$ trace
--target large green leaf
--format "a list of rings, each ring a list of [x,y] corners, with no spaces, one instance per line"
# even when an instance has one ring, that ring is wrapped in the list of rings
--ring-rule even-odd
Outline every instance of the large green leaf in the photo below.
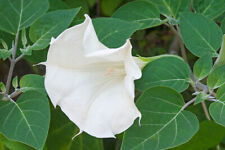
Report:
[[[123,20],[139,23],[140,25],[140,29],[143,29],[152,27],[157,26],[163,23],[164,23],[160,18],[160,13],[158,9],[151,3],[146,1],[139,0],[137,1],[133,1],[126,4],[119,8],[113,15],[113,17],[122,19]],[[143,11],[144,10],[146,11]]]
[[[22,92],[33,91],[39,92],[45,95],[47,95],[45,90],[44,83],[44,77],[39,75],[33,74],[28,74],[24,76],[23,76],[20,81],[20,87],[22,91]]]
[[[70,7],[68,8],[76,8],[80,7],[81,8],[76,18],[79,19],[80,19],[84,18],[84,14],[88,14],[89,12],[88,4],[86,0],[61,0],[64,2]],[[73,21],[74,23],[74,20]]]
[[[122,145],[122,150],[159,150],[171,148],[184,143],[188,141],[198,130],[198,121],[196,117],[193,113],[183,110],[184,102],[182,95],[178,93],[174,90],[170,88],[164,87],[154,87],[147,90],[140,96],[138,100],[137,105],[142,114],[141,125],[139,126],[137,122],[130,128],[126,131],[124,137]]]
[[[62,9],[69,9],[69,7],[64,1],[60,0],[49,0],[49,11],[52,11]]]
[[[11,150],[35,150],[33,148],[29,147],[29,146],[24,144],[20,142],[15,141],[7,139],[7,138],[0,134],[0,142],[4,144],[4,146],[10,149]],[[2,150],[1,147],[0,149]]]
[[[101,7],[101,11],[104,15],[111,16],[115,10],[124,0],[112,0],[114,1],[110,0],[101,0],[101,5],[100,3]]]
[[[186,13],[182,13],[181,15],[180,22],[180,26],[182,38],[187,48],[195,55],[200,57],[203,56],[208,53],[209,53],[215,56],[217,51],[221,45],[222,39],[222,32],[218,25],[216,23],[200,14]]]
[[[225,10],[225,0],[194,0],[193,3],[193,7],[196,12],[200,13],[205,16],[209,18],[213,19],[221,15]]]
[[[225,85],[222,86],[218,89],[216,97],[218,101],[211,104],[209,110],[209,111],[212,117],[217,123],[222,125],[225,126]]]
[[[168,56],[162,57],[151,62],[146,65],[143,70],[141,79],[135,81],[135,85],[136,89],[143,91],[151,87],[162,85],[160,86],[167,86],[172,88],[180,92],[181,92],[188,88],[189,84],[190,76],[190,69],[188,65],[180,58],[176,56]]]
[[[39,19],[31,26],[29,34],[31,41],[35,43],[29,48],[33,50],[38,50],[46,48],[50,42],[51,38],[54,37],[56,38],[59,34],[69,26],[73,19],[77,14],[79,12],[80,8],[75,9],[61,10],[50,12],[46,14]]]
[[[74,123],[70,121],[62,111],[58,108],[52,108],[51,111],[51,120],[49,132],[46,144],[47,149],[54,150],[103,150],[103,144],[101,139],[98,139],[84,133],[78,136],[73,140],[72,139],[73,136],[79,132],[78,128],[76,127]]]
[[[139,25],[125,21],[115,18],[96,18],[98,19],[93,19],[93,23],[98,37],[101,42],[107,46],[111,48],[115,48],[121,46],[125,43],[127,39],[129,39],[132,34],[138,29]]]
[[[13,100],[7,101],[0,101],[0,123],[1,121],[0,128],[0,132],[5,136],[10,139],[24,143],[30,146],[39,150],[42,150],[47,136],[50,120],[50,114],[48,101],[47,97],[38,93],[34,92],[27,92],[25,93],[24,93],[20,96],[19,97],[15,103]]]
[[[192,139],[188,142],[176,148],[170,149],[173,150],[207,150],[210,148],[212,148],[221,142],[225,135],[225,128],[217,124],[212,121],[205,121],[201,123],[200,124],[200,129]]]
[[[209,73],[212,67],[212,58],[210,54],[205,54],[207,55],[203,56],[202,57],[198,59],[194,65],[193,70],[195,77],[199,80],[200,80],[206,77]]]
[[[225,19],[223,19],[223,21],[221,23],[221,27],[224,34],[225,34]]]
[[[49,0],[50,6],[50,8],[49,8],[52,12],[53,10],[66,9],[70,9],[79,7],[81,8],[79,12],[76,17],[76,19],[82,19],[84,18],[84,14],[88,14],[89,12],[88,4],[86,0]],[[71,24],[75,24],[73,23],[76,22],[75,18],[74,18]]]
[[[146,0],[152,2],[155,4],[156,4],[160,11],[160,13],[164,15],[165,16],[169,17],[173,17],[178,18],[180,12],[189,11],[191,4],[191,0]]]
[[[0,25],[0,29],[9,33],[14,34],[15,34],[20,30],[29,26],[42,15],[47,11],[48,7],[48,0],[0,0],[0,19],[1,17]]]
[[[219,87],[225,83],[225,65],[218,67],[213,70],[209,75],[207,80],[207,84],[210,90],[211,89],[215,89]]]
[[[213,67],[216,68],[220,66],[225,65],[225,35],[224,33],[223,40],[220,51],[219,55]]]

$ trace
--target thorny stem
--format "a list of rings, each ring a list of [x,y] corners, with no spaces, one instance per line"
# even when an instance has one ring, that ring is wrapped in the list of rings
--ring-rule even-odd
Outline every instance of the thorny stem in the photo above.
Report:
[[[10,67],[7,79],[6,86],[5,98],[8,96],[11,84],[12,78],[13,73],[16,62],[16,57],[15,59],[16,55],[17,47],[18,44],[19,32],[17,32],[15,40],[15,43],[12,50],[12,57],[10,61]]]

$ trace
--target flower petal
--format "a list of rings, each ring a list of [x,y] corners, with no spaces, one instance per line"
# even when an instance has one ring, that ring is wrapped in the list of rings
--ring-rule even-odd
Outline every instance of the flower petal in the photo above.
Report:
[[[127,92],[123,83],[123,77],[111,78],[103,75],[104,72],[100,71],[88,70],[91,72],[69,70],[57,67],[58,66],[47,65],[47,70],[45,82],[46,89],[48,93],[51,100],[55,106],[59,105],[64,113],[79,127],[81,131],[84,131],[88,133],[93,136],[101,138],[106,137],[114,137],[114,135],[122,132],[132,125],[134,120],[141,115],[135,106],[134,101]]]
[[[70,28],[61,33],[56,39],[52,38],[52,39],[48,54],[47,61],[48,64],[57,64],[61,66],[72,67],[76,64],[76,66],[80,65],[84,63],[84,58],[83,60],[84,55],[90,53],[104,49],[109,49],[103,45],[98,39],[93,26],[92,21],[88,15],[85,15],[86,18],[84,22],[80,24]]]
[[[102,138],[111,137],[122,132],[132,125],[135,119],[142,116],[134,104],[134,80],[141,77],[141,71],[131,54],[132,47],[129,40],[121,47],[113,49],[109,49],[99,42],[90,18],[86,15],[84,23],[73,27],[65,31],[52,41],[49,50],[46,65],[45,87],[50,98],[54,106],[59,105],[64,113],[80,128],[81,132],[84,131],[96,137]]]

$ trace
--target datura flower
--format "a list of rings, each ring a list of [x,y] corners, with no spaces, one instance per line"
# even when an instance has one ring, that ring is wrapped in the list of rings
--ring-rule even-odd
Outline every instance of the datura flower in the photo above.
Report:
[[[101,138],[115,137],[114,135],[122,132],[131,126],[137,117],[141,118],[141,114],[135,105],[134,100],[134,80],[141,78],[141,71],[131,54],[132,47],[129,38],[124,45],[118,48],[108,48],[99,41],[97,37],[91,20],[88,15],[85,15],[85,21],[62,32],[56,39],[52,39],[50,45],[46,63],[45,62],[46,67],[45,86],[48,94],[54,106],[60,106],[62,111],[67,115],[69,119],[79,127],[81,133],[84,131],[89,134],[96,137]]]

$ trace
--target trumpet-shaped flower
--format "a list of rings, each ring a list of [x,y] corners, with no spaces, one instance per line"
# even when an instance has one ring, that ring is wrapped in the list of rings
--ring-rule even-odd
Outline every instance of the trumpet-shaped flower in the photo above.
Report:
[[[128,39],[122,47],[111,49],[106,47],[98,40],[91,19],[85,14],[86,19],[83,23],[70,28],[61,33],[56,39],[52,39],[47,57],[46,68],[45,86],[48,94],[54,106],[59,105],[61,109],[69,118],[73,122],[79,127],[81,133],[84,131],[93,136],[100,138],[114,137],[115,134],[118,134],[124,131],[131,126],[136,118],[141,116],[141,115],[134,103],[134,80],[141,78],[141,71],[131,54],[131,49],[132,47]]]

